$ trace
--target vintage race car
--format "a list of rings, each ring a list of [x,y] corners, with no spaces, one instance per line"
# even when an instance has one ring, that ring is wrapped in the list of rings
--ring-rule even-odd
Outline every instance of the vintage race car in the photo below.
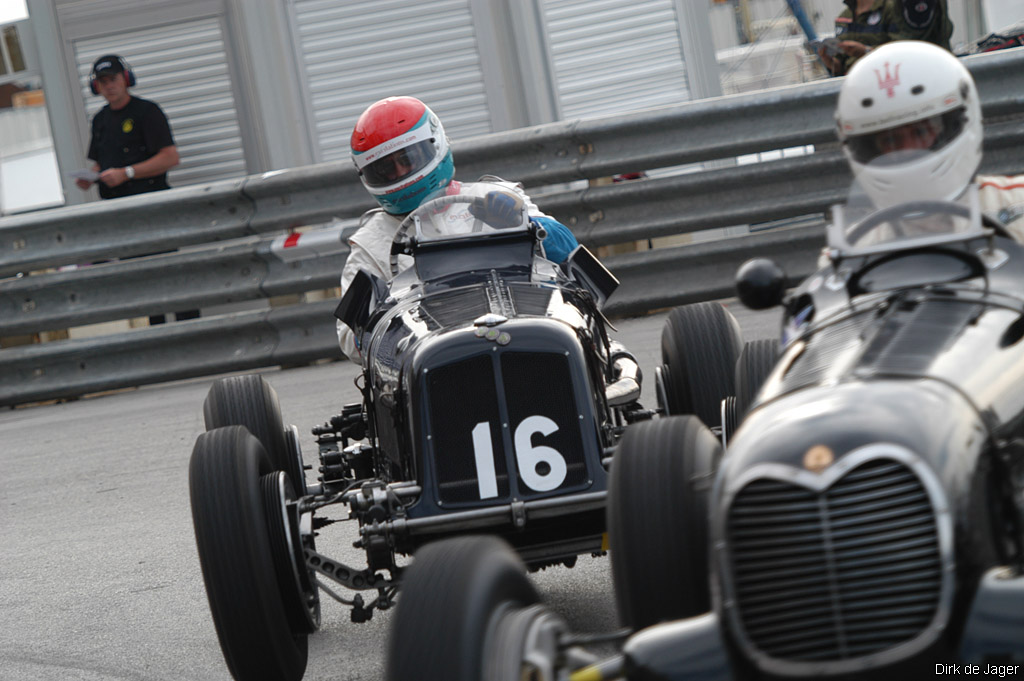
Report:
[[[981,215],[973,190],[965,203],[917,202],[876,211],[856,200],[836,210],[819,271],[787,295],[784,274],[768,260],[754,260],[741,267],[736,281],[741,300],[757,310],[783,304],[784,330],[778,362],[768,352],[736,365],[736,385],[757,386],[746,404],[722,401],[723,425],[717,437],[695,416],[671,416],[629,426],[613,460],[608,511],[612,572],[620,618],[629,633],[617,634],[620,653],[599,661],[580,646],[599,637],[572,634],[558,615],[543,606],[517,560],[496,538],[464,537],[424,547],[407,575],[388,650],[388,678],[457,681],[529,679],[883,679],[966,673],[992,678],[1022,673],[1024,660],[1024,249],[1000,224]],[[736,342],[725,323],[693,335],[667,334],[693,346],[724,347]],[[670,360],[687,352],[669,346],[666,377],[679,376]],[[428,605],[442,601],[450,605],[440,617]]]
[[[361,272],[338,306],[338,317],[353,329],[363,356],[362,403],[349,405],[313,431],[319,447],[319,479],[307,485],[296,427],[284,425],[275,392],[260,375],[218,379],[203,405],[207,431],[198,437],[191,460],[190,481],[195,532],[212,614],[227,664],[236,679],[301,679],[307,659],[307,636],[318,627],[321,590],[350,607],[354,622],[392,606],[403,573],[397,559],[436,539],[484,531],[504,537],[528,566],[573,565],[578,555],[604,552],[608,459],[627,424],[653,415],[638,404],[641,377],[636,360],[621,345],[611,341],[600,307],[618,283],[583,246],[561,265],[538,256],[545,229],[530,220],[525,204],[500,185],[475,182],[427,201],[404,221],[395,237],[392,264],[396,276],[389,284]],[[321,553],[324,527],[345,518],[356,520],[367,565],[355,568]],[[348,599],[327,587],[330,582],[357,592]]]

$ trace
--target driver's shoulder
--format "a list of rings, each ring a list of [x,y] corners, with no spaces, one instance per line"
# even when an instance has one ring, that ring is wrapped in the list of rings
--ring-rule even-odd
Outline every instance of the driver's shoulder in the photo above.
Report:
[[[350,240],[365,245],[366,242],[372,242],[386,240],[389,244],[401,222],[401,218],[386,212],[382,209],[374,209],[365,213],[360,220],[357,231],[351,235]]]
[[[1024,199],[1024,175],[977,175],[976,182],[980,193],[988,194],[994,197],[1015,198],[1018,200]]]
[[[979,175],[976,179],[978,187],[978,193],[982,211],[995,216],[1010,229],[1020,241],[1019,231],[1024,230],[1024,175],[1009,176],[993,175]]]

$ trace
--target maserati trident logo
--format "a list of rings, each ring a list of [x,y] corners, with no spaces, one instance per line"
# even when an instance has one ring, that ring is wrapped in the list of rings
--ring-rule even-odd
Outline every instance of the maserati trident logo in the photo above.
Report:
[[[877,77],[880,90],[886,90],[888,97],[892,98],[894,95],[894,88],[900,84],[899,75],[900,64],[895,65],[895,74],[890,72],[890,65],[887,61],[884,65],[885,74],[884,78],[878,69],[874,69]]]
[[[816,445],[807,450],[803,459],[803,464],[806,469],[816,474],[819,474],[833,463],[834,459],[834,455],[832,451],[829,447],[822,445]]]

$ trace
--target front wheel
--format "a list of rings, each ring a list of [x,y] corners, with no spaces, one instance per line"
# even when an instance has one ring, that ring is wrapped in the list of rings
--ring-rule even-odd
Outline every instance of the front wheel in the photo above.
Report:
[[[626,626],[637,630],[663,621],[679,619],[705,613],[710,610],[708,508],[709,493],[721,448],[720,443],[699,419],[691,415],[665,418],[634,424],[627,428],[612,462],[607,513],[612,574],[620,620]]]
[[[736,403],[737,419],[741,420],[745,416],[762,386],[777,362],[779,345],[778,341],[771,339],[759,339],[745,343],[736,364]]]
[[[703,302],[673,309],[667,318],[661,337],[662,364],[660,370],[666,404],[662,405],[667,415],[695,414],[709,427],[721,426],[721,401],[734,393],[734,375],[736,361],[741,349],[741,337],[738,323],[730,312],[718,302]]]
[[[297,681],[303,677],[307,661],[307,636],[312,627],[295,628],[297,610],[312,608],[318,604],[293,600],[298,589],[280,574],[284,565],[291,565],[292,556],[282,552],[280,541],[283,528],[272,522],[275,513],[267,511],[267,498],[280,494],[286,477],[275,471],[260,442],[243,426],[228,426],[201,434],[195,444],[189,468],[190,495],[197,546],[212,617],[228,668],[237,681],[255,681],[268,678]]]
[[[207,432],[222,427],[237,425],[243,426],[261,442],[275,470],[284,470],[288,474],[296,497],[306,495],[305,474],[299,453],[286,432],[277,395],[270,384],[259,374],[248,374],[218,379],[213,383],[204,402],[203,412]]]
[[[495,537],[471,536],[441,541],[427,545],[414,556],[413,563],[404,576],[401,595],[394,617],[386,655],[386,679],[393,681],[478,681],[485,679],[555,678],[550,668],[538,673],[535,665],[555,662],[558,634],[564,629],[560,621],[537,604],[539,597],[525,573],[525,567],[516,553],[503,541]]]

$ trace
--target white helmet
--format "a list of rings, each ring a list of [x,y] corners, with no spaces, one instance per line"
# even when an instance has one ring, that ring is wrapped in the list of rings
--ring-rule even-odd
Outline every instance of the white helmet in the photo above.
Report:
[[[919,41],[896,41],[878,47],[856,62],[842,84],[835,113],[839,138],[856,179],[877,207],[882,208],[912,200],[956,200],[971,182],[981,161],[983,130],[979,98],[973,78],[960,61],[949,52],[933,44]]]

